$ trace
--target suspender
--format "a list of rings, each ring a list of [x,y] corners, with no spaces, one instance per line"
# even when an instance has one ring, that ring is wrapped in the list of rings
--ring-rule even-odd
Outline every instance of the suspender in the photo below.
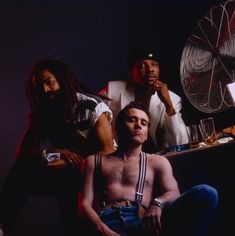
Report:
[[[139,174],[139,176],[136,188],[136,192],[135,201],[139,203],[143,202],[142,201],[143,195],[143,191],[145,182],[146,174],[147,158],[147,157],[146,153],[142,152],[141,151],[140,157]]]
[[[95,170],[96,172],[100,171],[101,165],[101,155],[99,154],[95,154]]]
[[[143,152],[141,152],[140,155],[139,171],[139,175],[137,184],[136,188],[135,201],[139,203],[143,202],[142,201],[143,195],[143,191],[145,182],[146,174],[147,158],[147,154]],[[101,168],[102,157],[100,154],[96,154],[95,157],[95,173],[99,172]]]

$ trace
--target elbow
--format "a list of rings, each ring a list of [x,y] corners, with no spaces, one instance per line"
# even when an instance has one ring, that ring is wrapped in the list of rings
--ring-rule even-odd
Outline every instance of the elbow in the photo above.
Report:
[[[174,192],[174,197],[176,200],[179,196],[180,197],[181,194],[180,193],[179,189],[176,189]]]

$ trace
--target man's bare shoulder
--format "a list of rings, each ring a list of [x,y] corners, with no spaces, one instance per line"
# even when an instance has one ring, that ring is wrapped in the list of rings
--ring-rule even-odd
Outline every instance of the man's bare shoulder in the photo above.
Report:
[[[95,160],[95,155],[90,155],[86,157],[84,162],[85,166],[94,166]]]
[[[89,155],[84,159],[87,161],[91,161],[93,159],[94,161],[95,155]]]
[[[157,154],[155,154],[145,153],[147,154],[147,158],[150,159],[158,160],[167,159],[165,156]]]
[[[156,154],[147,154],[148,161],[155,165],[159,166],[166,165],[170,165],[170,162],[169,161],[165,156]]]
[[[89,163],[95,163],[95,158],[99,158],[98,157],[102,159],[102,161],[108,159],[112,159],[116,157],[118,157],[113,153],[109,154],[103,155],[97,154],[99,155],[90,155],[86,157],[85,161]]]

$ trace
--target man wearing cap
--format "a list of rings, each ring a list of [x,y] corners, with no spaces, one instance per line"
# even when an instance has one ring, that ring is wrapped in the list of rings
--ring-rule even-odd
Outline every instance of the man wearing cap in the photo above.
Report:
[[[159,60],[159,54],[153,49],[145,47],[139,47],[133,49],[130,53],[128,59],[128,68],[131,80],[127,81],[109,81],[105,87],[100,93],[106,95],[111,99],[108,103],[109,108],[112,110],[114,118],[113,123],[115,122],[117,114],[121,109],[131,101],[135,101],[143,103],[149,110],[151,117],[150,121],[149,138],[144,147],[144,150],[151,153],[162,150],[169,147],[188,143],[188,137],[186,127],[184,122],[182,119],[180,111],[182,106],[180,97],[171,91],[168,90],[167,84],[159,80],[160,71]],[[114,124],[112,124],[114,135],[115,133]]]

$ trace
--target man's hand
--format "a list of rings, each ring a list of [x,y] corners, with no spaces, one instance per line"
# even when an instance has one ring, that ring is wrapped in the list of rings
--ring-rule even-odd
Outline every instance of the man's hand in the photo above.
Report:
[[[162,227],[161,224],[161,220],[162,210],[158,206],[150,205],[148,209],[147,209],[143,218],[143,226],[145,231],[150,233],[150,235],[159,236],[161,232]]]
[[[47,164],[48,166],[53,168],[60,169],[67,167],[67,166],[72,167],[79,167],[81,166],[83,162],[83,158],[78,154],[74,152],[70,151],[66,149],[56,149],[53,151],[60,153],[61,158],[50,162]]]
[[[173,108],[172,102],[170,97],[168,88],[167,84],[166,84],[159,80],[156,80],[152,85],[153,90],[156,91],[160,99],[164,104],[165,105],[167,114],[170,116],[174,115],[175,113],[174,106]]]
[[[104,236],[121,236],[121,235],[117,233],[112,230],[106,225],[103,223],[101,225],[97,230]]]

